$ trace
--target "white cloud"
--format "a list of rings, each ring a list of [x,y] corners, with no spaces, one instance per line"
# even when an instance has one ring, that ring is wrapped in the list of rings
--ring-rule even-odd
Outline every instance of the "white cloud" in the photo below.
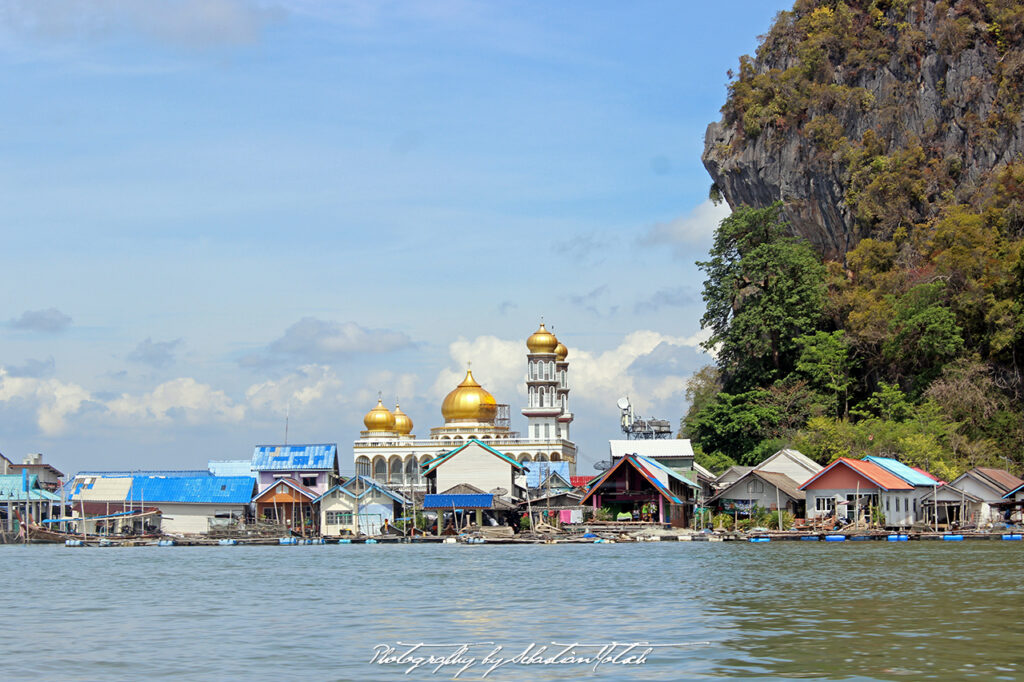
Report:
[[[387,329],[376,329],[366,328],[354,322],[340,322],[304,317],[287,328],[282,336],[268,345],[266,351],[245,358],[240,362],[244,366],[264,366],[288,360],[296,360],[308,364],[325,364],[331,361],[362,354],[382,354],[414,346],[412,339],[404,333]]]
[[[14,377],[9,375],[6,369],[0,367],[0,403],[9,403],[22,402],[35,411],[37,426],[44,435],[55,435],[64,431],[67,425],[67,419],[80,410],[84,402],[90,399],[90,393],[76,384],[62,382],[56,379],[41,379],[29,377]]]
[[[672,245],[678,255],[685,255],[685,251],[697,248],[705,249],[712,244],[715,231],[722,220],[731,214],[731,210],[725,202],[716,205],[709,200],[705,200],[686,215],[667,222],[654,224],[640,239],[641,245]]]
[[[49,333],[59,333],[68,328],[72,322],[72,318],[56,308],[42,310],[25,311],[17,318],[10,320],[10,325],[17,329]]]
[[[106,403],[108,413],[116,420],[134,423],[183,421],[191,425],[215,422],[239,422],[245,417],[246,407],[234,402],[222,391],[198,382],[194,378],[182,377],[160,384],[150,392],[137,396],[127,394]]]
[[[474,378],[493,395],[498,403],[510,403],[514,407],[519,397],[525,397],[526,355],[527,351],[523,340],[508,341],[492,336],[484,336],[469,340],[461,338],[449,345],[449,353],[457,368],[446,368],[439,373],[432,390],[435,397],[442,398],[465,378],[467,363],[472,363]]]
[[[313,364],[300,367],[294,372],[278,380],[270,380],[252,385],[246,392],[246,399],[249,405],[258,410],[268,410],[279,413],[291,406],[303,406],[315,403],[334,404],[338,402],[342,382],[330,366]]]

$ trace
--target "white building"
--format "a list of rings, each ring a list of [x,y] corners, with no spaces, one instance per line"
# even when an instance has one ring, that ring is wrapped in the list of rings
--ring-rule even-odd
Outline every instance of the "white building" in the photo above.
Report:
[[[413,433],[413,421],[397,406],[392,412],[381,401],[363,418],[366,428],[352,446],[356,474],[373,478],[395,490],[407,494],[427,488],[420,466],[475,439],[519,462],[542,461],[564,461],[569,463],[570,473],[575,474],[577,447],[569,437],[569,426],[574,417],[568,408],[568,351],[543,325],[527,339],[527,406],[521,410],[528,423],[525,437],[511,430],[508,405],[500,403],[475,380],[471,370],[467,370],[465,379],[446,396],[441,406],[443,425],[431,428],[429,438],[418,438]]]

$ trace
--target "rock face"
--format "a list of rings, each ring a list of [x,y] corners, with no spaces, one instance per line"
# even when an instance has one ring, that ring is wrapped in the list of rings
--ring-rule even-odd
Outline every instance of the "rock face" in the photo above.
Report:
[[[810,241],[828,258],[839,258],[866,236],[889,238],[899,228],[928,221],[948,202],[978,204],[984,196],[994,169],[1024,157],[1024,122],[1021,117],[1024,82],[1024,8],[1016,2],[894,0],[890,2],[799,0],[792,12],[782,12],[754,58],[741,58],[740,71],[730,85],[722,120],[708,126],[702,160],[717,190],[732,207],[745,204],[760,208],[780,200],[794,232]]]

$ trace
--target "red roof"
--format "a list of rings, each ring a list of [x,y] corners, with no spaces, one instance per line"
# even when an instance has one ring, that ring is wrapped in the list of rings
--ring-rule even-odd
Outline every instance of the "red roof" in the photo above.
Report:
[[[570,476],[570,482],[571,486],[576,487],[580,487],[584,486],[592,480],[593,480],[594,476],[584,476]]]
[[[843,457],[836,460],[823,469],[810,479],[800,486],[800,490],[805,490],[815,481],[828,472],[839,466],[846,466],[858,474],[886,490],[914,490],[913,486],[873,462],[848,458]]]

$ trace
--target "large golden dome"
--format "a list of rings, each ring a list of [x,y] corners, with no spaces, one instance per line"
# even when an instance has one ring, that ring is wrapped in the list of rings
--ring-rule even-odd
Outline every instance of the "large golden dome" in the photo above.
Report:
[[[566,347],[563,343],[559,342],[556,347],[554,351],[556,355],[557,360],[560,362],[565,360],[568,354],[568,351]]]
[[[445,423],[458,422],[472,422],[493,423],[497,412],[496,402],[493,396],[479,385],[473,377],[472,372],[468,370],[465,379],[452,391],[444,399],[441,410]]]
[[[558,341],[556,337],[546,329],[542,322],[540,326],[527,340],[527,347],[531,353],[553,353],[558,345]]]
[[[364,424],[367,430],[377,432],[394,431],[396,423],[395,417],[387,408],[383,406],[381,399],[378,399],[378,403],[373,409],[368,412],[364,418]]]
[[[394,422],[395,422],[394,429],[399,435],[407,435],[411,433],[413,428],[413,423],[410,417],[401,411],[400,407],[396,402],[396,407],[393,412]]]

